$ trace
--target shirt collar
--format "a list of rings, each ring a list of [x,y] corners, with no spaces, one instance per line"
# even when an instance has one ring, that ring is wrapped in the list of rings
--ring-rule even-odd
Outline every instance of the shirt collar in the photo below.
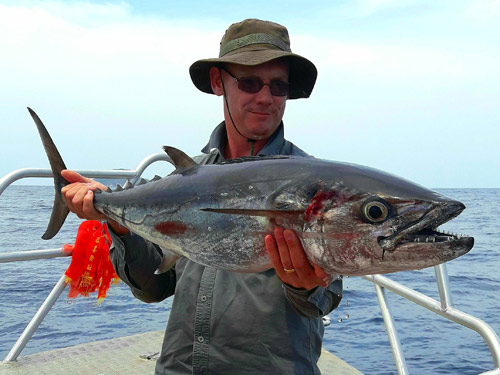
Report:
[[[218,150],[221,155],[224,155],[224,150],[226,146],[227,142],[227,134],[224,120],[215,128],[211,135],[208,143],[201,151],[206,154],[210,153],[214,148]],[[258,156],[278,155],[285,141],[284,136],[284,126],[282,121],[277,129],[271,136],[264,147],[259,151]]]

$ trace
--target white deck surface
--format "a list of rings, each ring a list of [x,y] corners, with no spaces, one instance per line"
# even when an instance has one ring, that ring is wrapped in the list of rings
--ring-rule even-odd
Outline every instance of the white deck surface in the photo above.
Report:
[[[154,374],[155,358],[151,359],[146,359],[160,350],[164,331],[155,331],[147,333],[78,345],[20,357],[17,362],[5,363],[0,363],[0,375],[25,375],[38,374],[55,375],[59,374],[84,375],[93,375]],[[327,351],[323,351],[319,365],[323,375],[356,375],[362,373]]]

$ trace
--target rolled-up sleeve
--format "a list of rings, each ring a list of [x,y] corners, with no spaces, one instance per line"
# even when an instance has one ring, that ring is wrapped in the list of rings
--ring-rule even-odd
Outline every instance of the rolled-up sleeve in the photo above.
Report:
[[[127,284],[135,297],[145,302],[158,302],[174,294],[176,280],[175,271],[175,267],[164,273],[160,274],[154,274],[162,259],[161,250],[155,245],[139,236],[130,233],[120,237],[111,230],[109,230],[112,242],[109,252],[112,263],[119,278]]]
[[[321,287],[317,287],[311,290],[299,289],[293,287],[283,283],[285,294],[287,300],[300,315],[311,318],[317,318],[326,315],[337,308],[342,298],[342,279],[338,279],[334,281],[326,288]]]

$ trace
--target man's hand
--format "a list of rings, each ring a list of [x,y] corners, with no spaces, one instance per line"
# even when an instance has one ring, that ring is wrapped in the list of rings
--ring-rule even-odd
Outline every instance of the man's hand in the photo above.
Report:
[[[71,170],[63,170],[61,174],[70,184],[62,188],[61,192],[65,199],[67,205],[70,211],[76,214],[79,218],[89,220],[106,220],[116,233],[121,235],[128,233],[128,230],[106,216],[95,209],[93,202],[94,194],[95,189],[106,190],[106,186],[92,179],[83,176]]]
[[[276,228],[274,232],[274,237],[268,234],[265,238],[266,248],[269,254],[274,267],[279,278],[285,283],[296,288],[303,288],[309,290],[319,286],[325,287],[328,285],[329,277],[322,268],[309,262],[299,239],[293,230],[280,228]]]

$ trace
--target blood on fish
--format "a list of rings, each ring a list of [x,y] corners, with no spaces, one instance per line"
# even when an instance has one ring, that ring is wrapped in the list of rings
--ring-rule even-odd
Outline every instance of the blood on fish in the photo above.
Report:
[[[155,229],[163,234],[173,236],[177,235],[181,235],[185,233],[187,229],[187,227],[184,223],[175,221],[168,221],[166,222],[162,222],[155,225]]]
[[[336,193],[332,191],[326,192],[320,191],[315,194],[305,212],[304,220],[307,222],[311,221],[321,213],[325,206],[325,203],[336,195]]]
[[[328,201],[330,201],[332,207],[339,206],[345,202],[352,199],[351,195],[344,191],[337,191],[333,190],[329,191],[320,191],[315,194],[305,212],[304,219],[306,222],[310,222],[319,217],[322,213]]]

